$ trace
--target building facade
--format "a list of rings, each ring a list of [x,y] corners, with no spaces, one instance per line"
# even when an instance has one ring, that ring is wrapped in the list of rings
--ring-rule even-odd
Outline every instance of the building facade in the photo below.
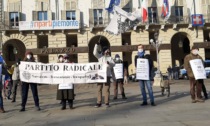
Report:
[[[9,65],[13,64],[17,58],[23,59],[25,52],[31,50],[35,55],[37,61],[45,63],[52,62],[57,62],[57,56],[60,54],[70,53],[73,61],[78,63],[93,62],[97,61],[93,54],[92,55],[94,44],[101,40],[102,46],[110,46],[112,51],[112,56],[119,54],[125,62],[126,66],[129,67],[129,73],[132,74],[134,72],[133,65],[134,58],[137,53],[137,45],[142,44],[146,46],[146,52],[151,54],[155,66],[157,66],[155,49],[150,45],[150,39],[154,39],[155,32],[159,32],[158,40],[162,43],[159,53],[160,68],[162,72],[166,72],[167,66],[182,66],[184,57],[190,52],[190,48],[194,43],[200,46],[199,54],[205,59],[210,59],[209,40],[210,42],[210,0],[172,0],[171,15],[169,21],[165,23],[161,17],[161,2],[164,0],[148,0],[148,22],[139,25],[134,29],[116,36],[104,32],[104,29],[109,22],[112,15],[107,12],[104,8],[108,7],[109,3],[109,0],[1,0],[1,13],[0,15],[1,19],[2,45],[3,55]],[[46,29],[42,29],[49,21],[61,21],[63,20],[75,20],[79,22],[79,27],[77,28]],[[141,0],[121,0],[120,7],[127,12],[131,12],[140,8],[141,4]],[[191,16],[193,14],[203,14],[205,25],[202,27],[192,27]],[[36,26],[41,29],[34,29],[22,30],[19,27],[21,21],[34,23],[39,22]]]

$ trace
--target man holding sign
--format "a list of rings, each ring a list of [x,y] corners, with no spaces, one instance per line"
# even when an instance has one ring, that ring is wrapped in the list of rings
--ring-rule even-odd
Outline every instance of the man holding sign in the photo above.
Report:
[[[184,67],[187,71],[188,76],[190,81],[190,90],[192,101],[192,103],[200,102],[204,102],[203,98],[202,100],[201,97],[202,83],[201,83],[203,78],[204,79],[205,79],[205,75],[202,74],[204,70],[205,73],[204,67],[203,69],[203,60],[201,56],[199,55],[198,54],[199,48],[195,46],[193,46],[191,50],[191,53],[186,56],[184,60]],[[197,99],[196,97],[197,95]]]
[[[138,54],[135,58],[136,74],[136,79],[140,80],[139,81],[140,86],[143,98],[143,103],[140,105],[143,106],[147,105],[147,95],[145,90],[145,86],[147,87],[150,99],[151,104],[152,106],[156,106],[154,102],[154,98],[153,94],[152,85],[150,80],[151,78],[151,72],[153,65],[152,61],[149,55],[145,55],[145,51],[143,45],[140,44],[138,47]]]

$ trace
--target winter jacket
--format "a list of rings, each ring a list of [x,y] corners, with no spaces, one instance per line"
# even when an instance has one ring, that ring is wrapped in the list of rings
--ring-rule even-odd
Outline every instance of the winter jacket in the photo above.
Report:
[[[98,45],[96,44],[94,48],[94,49],[93,53],[96,58],[97,58],[99,63],[102,63],[107,64],[107,77],[111,77],[112,70],[115,65],[115,64],[112,57],[110,56],[105,56],[100,53],[99,54],[100,45]],[[106,63],[109,62],[109,64]]]
[[[195,78],[190,64],[190,60],[199,59],[201,59],[203,61],[202,57],[198,55],[194,55],[191,53],[187,55],[186,56],[184,59],[184,68],[186,69],[188,76],[188,77],[193,78]]]

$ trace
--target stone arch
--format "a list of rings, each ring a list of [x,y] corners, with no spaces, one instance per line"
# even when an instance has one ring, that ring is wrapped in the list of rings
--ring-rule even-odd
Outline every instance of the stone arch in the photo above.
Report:
[[[18,39],[11,39],[7,40],[6,42],[4,42],[2,50],[3,51],[3,55],[4,59],[6,62],[8,66],[10,66],[15,63],[17,59],[19,59],[23,60],[24,56],[25,56],[26,48],[25,44],[20,40]]]
[[[110,47],[110,43],[106,37],[102,35],[97,35],[93,37],[89,40],[88,46],[89,48],[89,55],[88,53],[89,57],[88,55],[89,62],[97,62],[98,61],[94,55],[93,54],[93,50],[96,43],[100,41],[102,48],[105,46]]]
[[[8,41],[12,39],[16,39],[24,43],[25,46],[28,44],[27,37],[20,34],[12,34],[9,36],[3,36],[3,44]]]
[[[177,33],[173,35],[170,42],[171,42],[171,54],[172,66],[179,66],[183,65],[184,61],[184,57],[188,54],[190,53],[190,41],[189,37],[191,37],[185,32],[177,32]]]

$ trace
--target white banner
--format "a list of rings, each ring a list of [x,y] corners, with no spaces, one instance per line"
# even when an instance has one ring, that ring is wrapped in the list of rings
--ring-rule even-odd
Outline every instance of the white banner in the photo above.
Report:
[[[51,63],[47,64],[31,62],[21,62],[20,67],[19,65],[20,73],[20,77],[21,81],[26,82],[36,83],[47,84],[60,84],[71,83],[75,84],[94,83],[103,83],[107,81],[107,77],[106,68],[107,70],[106,64],[96,63]]]
[[[195,78],[196,80],[201,79],[206,79],[206,73],[204,68],[203,63],[201,59],[193,59],[195,60],[190,60],[190,64]]]
[[[137,61],[136,77],[137,80],[149,80],[149,64],[148,59],[146,59],[138,58]]]
[[[113,67],[114,71],[115,77],[117,79],[123,79],[123,64],[115,64],[114,69]]]
[[[69,83],[70,84],[59,84],[59,88],[60,90],[65,89],[73,89],[73,84]]]
[[[20,21],[19,24],[19,29],[20,31],[31,30],[53,30],[68,29],[79,29],[79,21],[75,20],[50,20],[48,21]]]

